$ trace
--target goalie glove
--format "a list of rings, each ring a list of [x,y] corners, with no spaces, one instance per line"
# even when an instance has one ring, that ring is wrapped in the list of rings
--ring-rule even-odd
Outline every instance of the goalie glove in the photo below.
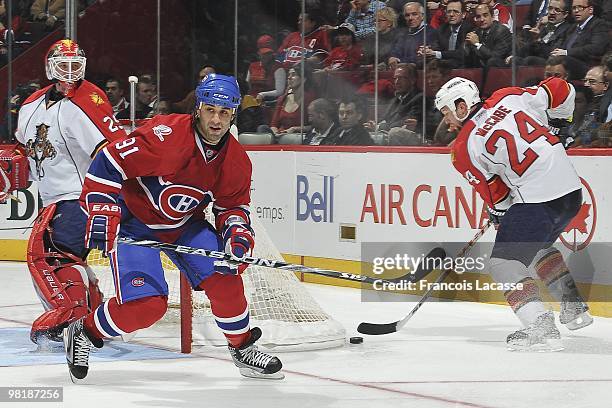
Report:
[[[28,184],[29,168],[27,158],[18,152],[17,151],[5,150],[0,149],[0,203],[4,203],[11,192],[18,189],[27,188]]]
[[[87,206],[88,218],[86,226],[85,245],[87,248],[101,250],[105,256],[116,250],[118,234],[119,234],[121,215],[121,209],[119,205],[108,196],[104,194],[94,194],[90,193],[87,197]]]
[[[237,216],[230,216],[226,221],[221,236],[224,246],[225,252],[230,254],[239,259],[244,257],[250,255],[254,246],[254,232],[250,225],[242,218]],[[248,266],[248,264],[231,264],[224,261],[217,261],[215,264],[218,272],[225,274],[241,274]]]

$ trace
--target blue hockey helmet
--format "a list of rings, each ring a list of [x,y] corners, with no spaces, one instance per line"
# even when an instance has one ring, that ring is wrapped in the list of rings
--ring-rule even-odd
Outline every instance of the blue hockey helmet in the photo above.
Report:
[[[239,86],[235,77],[212,73],[204,78],[196,88],[196,109],[205,104],[218,106],[235,109],[239,107],[241,102],[241,98]]]

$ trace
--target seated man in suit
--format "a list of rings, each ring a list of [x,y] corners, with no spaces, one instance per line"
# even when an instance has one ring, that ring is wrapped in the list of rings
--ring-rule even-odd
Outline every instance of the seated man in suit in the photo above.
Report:
[[[336,129],[333,134],[323,139],[320,144],[323,145],[375,145],[375,144],[369,133],[362,124],[366,115],[364,105],[360,99],[344,99],[339,103],[338,113],[340,128]]]
[[[434,58],[447,61],[452,68],[463,68],[466,52],[465,51],[464,44],[467,33],[473,31],[472,25],[465,19],[466,15],[465,6],[461,0],[449,0],[445,11],[448,23],[444,23],[438,30],[437,35],[438,48],[434,50],[431,46],[421,46],[418,52],[419,56],[424,54],[429,58]]]
[[[486,4],[480,4],[475,8],[474,15],[475,24],[478,28],[474,31],[467,33],[465,41],[465,47],[468,53],[467,60],[469,67],[478,67],[505,66],[505,59],[511,54],[512,48],[512,35],[506,26],[494,20],[491,7]]]
[[[567,20],[569,13],[569,0],[549,0],[547,23],[538,25],[534,27],[529,28],[528,33],[530,37],[528,42],[518,50],[516,57],[510,56],[506,58],[506,63],[510,65],[514,57],[516,65],[544,65],[553,50],[560,47],[564,44],[571,25]]]
[[[552,51],[551,56],[564,55],[582,67],[582,71],[577,74],[584,75],[589,66],[597,65],[603,55],[606,51],[609,44],[608,27],[608,23],[594,15],[596,0],[573,0],[572,5],[572,12],[575,22],[569,31],[565,42],[562,47],[557,48]]]

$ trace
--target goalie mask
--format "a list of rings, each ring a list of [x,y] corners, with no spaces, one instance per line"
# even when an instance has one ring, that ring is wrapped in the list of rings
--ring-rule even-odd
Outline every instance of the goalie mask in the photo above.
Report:
[[[46,75],[49,80],[57,81],[58,86],[58,90],[68,97],[72,97],[77,86],[78,81],[84,79],[86,63],[86,58],[84,52],[75,41],[67,39],[57,41],[51,46],[46,57]]]

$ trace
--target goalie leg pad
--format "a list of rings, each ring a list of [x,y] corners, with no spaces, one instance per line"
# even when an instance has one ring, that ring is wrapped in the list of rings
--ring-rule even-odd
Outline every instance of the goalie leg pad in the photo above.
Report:
[[[214,274],[205,280],[200,284],[200,288],[204,290],[211,303],[211,309],[217,325],[224,334],[231,346],[238,347],[242,346],[249,338],[249,311],[247,301],[244,294],[244,288],[241,276],[235,275]]]

